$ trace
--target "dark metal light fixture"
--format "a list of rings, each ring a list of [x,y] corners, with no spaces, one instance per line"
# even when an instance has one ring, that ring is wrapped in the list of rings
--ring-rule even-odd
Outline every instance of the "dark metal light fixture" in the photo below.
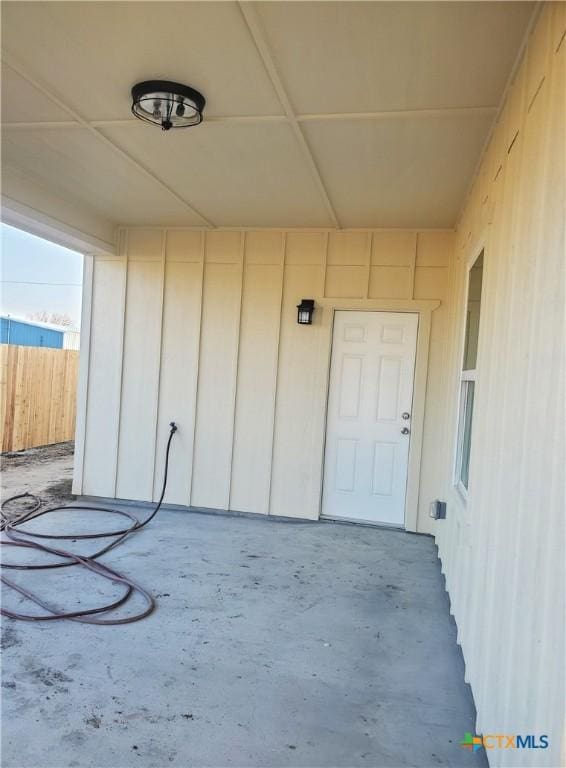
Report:
[[[152,80],[139,83],[132,87],[132,113],[138,118],[147,122],[158,125],[165,131],[175,128],[188,127],[200,124],[203,118],[203,111],[206,101],[203,95],[191,87],[173,82],[161,80]]]
[[[312,324],[312,320],[314,309],[314,305],[315,303],[313,299],[302,299],[300,304],[296,306],[298,311],[297,322],[300,324]]]
[[[439,500],[435,500],[430,503],[429,510],[429,516],[434,519],[446,519],[446,502]]]

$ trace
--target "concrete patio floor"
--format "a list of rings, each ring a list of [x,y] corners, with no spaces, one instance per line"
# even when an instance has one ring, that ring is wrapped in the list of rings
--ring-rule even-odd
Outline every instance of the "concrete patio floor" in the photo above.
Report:
[[[166,509],[143,532],[138,532],[104,559],[140,582],[158,598],[158,611],[138,624],[100,628],[71,622],[33,623],[2,621],[3,765],[7,768],[166,766],[333,766],[413,767],[486,765],[483,750],[474,755],[458,746],[466,731],[474,730],[474,705],[463,675],[463,664],[432,538],[347,524],[291,522]],[[9,574],[66,606],[99,604],[114,587],[74,567],[45,574]],[[6,605],[24,607],[12,594],[5,596]],[[86,513],[81,529],[94,525]],[[37,529],[54,523],[36,522]]]

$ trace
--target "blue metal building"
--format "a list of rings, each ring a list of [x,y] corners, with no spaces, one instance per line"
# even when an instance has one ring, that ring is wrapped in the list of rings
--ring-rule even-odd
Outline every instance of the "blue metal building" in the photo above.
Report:
[[[47,347],[54,348],[63,348],[64,335],[64,331],[54,329],[46,325],[23,321],[8,317],[0,317],[1,331],[1,343],[25,346]]]

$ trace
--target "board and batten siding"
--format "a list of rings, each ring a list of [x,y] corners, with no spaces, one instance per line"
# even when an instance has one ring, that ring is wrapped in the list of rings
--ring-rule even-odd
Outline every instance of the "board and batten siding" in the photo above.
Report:
[[[449,344],[445,369],[451,383],[444,450],[437,458],[445,469],[444,483],[448,518],[433,525],[470,683],[477,708],[477,733],[549,735],[550,749],[489,749],[490,766],[557,766],[566,764],[564,749],[565,609],[564,530],[564,322],[566,83],[566,4],[552,3],[544,5],[532,31],[457,230],[455,258],[450,271]],[[468,500],[464,501],[452,483],[465,316],[467,271],[483,247],[484,267]]]
[[[175,420],[179,426],[172,453],[166,501],[181,505],[315,519],[319,517],[333,305],[352,304],[352,308],[428,312],[428,320],[422,319],[422,333],[430,333],[428,374],[425,359],[420,361],[421,377],[416,401],[426,398],[425,423],[416,430],[422,434],[422,458],[428,474],[421,477],[421,511],[417,529],[430,532],[431,523],[425,511],[441,480],[435,457],[442,428],[446,381],[440,368],[445,345],[448,273],[455,233],[442,231],[201,230],[177,228],[121,228],[117,255],[92,257],[92,274],[85,290],[90,292],[90,340],[83,353],[88,383],[78,424],[79,460],[76,467],[74,489],[79,494],[149,501],[159,496],[169,421]],[[313,326],[298,326],[296,304],[304,297],[317,301]],[[416,509],[419,465],[410,482],[410,496]]]

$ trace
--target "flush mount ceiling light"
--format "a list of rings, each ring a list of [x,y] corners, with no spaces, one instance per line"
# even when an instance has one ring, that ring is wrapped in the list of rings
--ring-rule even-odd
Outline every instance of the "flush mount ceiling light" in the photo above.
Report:
[[[202,113],[206,102],[201,93],[188,86],[174,82],[159,80],[143,81],[133,86],[132,91],[132,113],[139,119],[158,125],[165,131],[174,128],[188,127],[200,124],[203,118]]]

